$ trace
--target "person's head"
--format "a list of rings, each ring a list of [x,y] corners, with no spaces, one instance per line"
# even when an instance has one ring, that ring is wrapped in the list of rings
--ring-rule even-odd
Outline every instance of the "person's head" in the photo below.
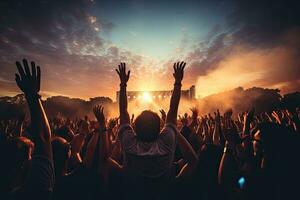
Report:
[[[286,156],[291,154],[292,138],[291,139],[292,134],[289,129],[281,125],[276,124],[274,123],[264,122],[258,125],[257,130],[253,136],[253,147],[255,156],[260,156],[261,160],[261,167],[264,168],[273,166],[278,165],[284,161],[287,162]]]
[[[56,174],[60,174],[64,172],[62,171],[65,170],[66,164],[70,156],[71,151],[70,150],[70,145],[64,138],[60,137],[54,137],[51,142],[52,146],[53,156],[54,166],[55,164],[55,170]]]
[[[217,181],[217,177],[219,165],[222,155],[222,151],[220,147],[213,144],[205,144],[201,146],[201,149],[198,158],[199,161],[196,170],[196,175],[201,176],[196,178],[202,178],[206,177],[206,179],[212,179],[209,181]]]
[[[6,149],[9,155],[8,160],[9,158],[9,163],[11,163],[11,167],[15,167],[19,168],[23,167],[24,163],[25,163],[31,159],[34,148],[34,143],[29,139],[25,137],[15,137],[17,138],[13,138],[8,141],[8,148]]]
[[[25,137],[16,137],[14,138],[8,138],[5,142],[0,144],[1,154],[2,163],[0,169],[0,175],[1,179],[0,181],[1,185],[4,182],[8,187],[14,184],[13,182],[16,180],[19,180],[24,178],[29,170],[30,166],[30,163],[32,155],[34,149],[34,145],[32,141],[29,139]]]
[[[160,132],[160,117],[156,113],[149,110],[145,110],[136,118],[134,123],[135,125],[135,131],[138,139],[144,142],[152,142],[156,140]]]
[[[70,140],[71,142],[74,136],[70,129],[71,128],[67,126],[63,126],[61,127],[56,130],[55,131],[55,135],[59,137],[61,137],[70,142]]]

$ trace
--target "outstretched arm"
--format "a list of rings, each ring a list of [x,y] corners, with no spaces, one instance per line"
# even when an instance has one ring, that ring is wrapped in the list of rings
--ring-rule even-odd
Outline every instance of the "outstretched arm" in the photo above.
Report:
[[[213,114],[215,114],[214,125],[215,126],[213,134],[213,144],[218,145],[220,145],[220,137],[221,133],[220,135],[221,129],[221,122],[219,110],[216,110],[218,111]]]
[[[116,70],[119,76],[120,80],[120,84],[119,103],[120,121],[121,126],[123,124],[128,124],[130,123],[130,119],[129,114],[127,110],[128,105],[127,98],[126,89],[128,80],[129,80],[130,75],[130,71],[129,70],[126,74],[126,67],[125,63],[121,63]]]
[[[52,154],[51,139],[51,133],[50,128],[46,114],[44,110],[38,93],[40,89],[40,79],[41,75],[39,66],[36,67],[35,63],[31,61],[31,73],[30,71],[28,62],[24,58],[23,63],[23,67],[20,62],[16,62],[19,73],[20,74],[16,74],[16,82],[19,88],[24,92],[29,108],[31,116],[32,134],[32,138],[34,142],[35,146],[35,150],[34,155],[32,161],[31,171],[26,185],[25,186],[25,190],[31,198],[36,199],[50,199],[54,186],[54,171]]]
[[[25,58],[23,61],[23,68],[21,62],[16,62],[17,67],[20,74],[16,74],[16,82],[19,88],[24,92],[29,108],[31,116],[31,124],[33,129],[32,134],[35,145],[35,154],[45,156],[52,161],[51,135],[51,132],[47,117],[42,105],[39,94],[40,86],[41,75],[39,66],[36,67],[35,63],[31,61],[31,71],[30,73],[29,64]]]
[[[181,86],[182,86],[181,82],[183,78],[184,72],[184,68],[186,64],[185,62],[176,62],[178,63],[174,63],[174,67],[173,65],[174,71],[173,75],[175,79],[174,87],[170,103],[170,107],[166,118],[166,123],[171,123],[176,124],[177,120],[177,115],[178,109],[181,93]]]

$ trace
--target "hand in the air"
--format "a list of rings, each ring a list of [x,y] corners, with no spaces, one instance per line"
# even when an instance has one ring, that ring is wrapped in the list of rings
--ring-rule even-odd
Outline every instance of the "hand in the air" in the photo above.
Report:
[[[116,69],[117,74],[118,73],[121,83],[122,84],[126,84],[128,82],[130,75],[130,69],[126,74],[126,65],[125,63],[121,63],[118,67],[118,69]]]
[[[165,113],[164,109],[161,109],[159,110],[161,114],[161,118],[164,122],[166,119],[166,111]]]
[[[36,96],[40,90],[40,86],[41,76],[40,67],[35,65],[35,62],[32,61],[31,64],[31,73],[30,71],[28,61],[25,59],[23,59],[23,67],[21,63],[22,62],[17,61],[16,64],[19,74],[16,73],[15,75],[15,79],[18,86],[24,93],[27,96]]]
[[[175,79],[175,83],[181,83],[181,82],[183,78],[184,73],[184,69],[186,64],[185,62],[178,62],[173,64],[175,65],[173,66],[174,70],[173,76]]]
[[[98,123],[99,123],[100,127],[105,128],[106,123],[105,120],[104,111],[104,107],[101,105],[98,105],[94,106],[93,110],[94,114],[97,119]]]

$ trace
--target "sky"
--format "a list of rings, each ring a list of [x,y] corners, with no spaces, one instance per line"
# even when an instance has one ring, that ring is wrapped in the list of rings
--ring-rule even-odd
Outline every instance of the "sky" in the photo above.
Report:
[[[172,89],[173,80],[172,73],[172,66],[174,62],[183,61],[187,62],[183,84],[183,89],[187,89],[192,85],[196,85],[197,96],[201,98],[208,95],[232,89],[241,86],[246,88],[253,87],[279,88],[283,94],[300,90],[300,3],[291,0],[279,1],[254,0],[250,1],[226,0],[171,1],[139,0],[112,0],[108,1],[98,0],[2,0],[0,6],[0,96],[9,96],[21,93],[14,82],[15,61],[25,58],[36,61],[42,68],[42,78],[41,95],[46,96],[61,95],[86,99],[97,96],[108,96],[115,100],[115,93],[118,89],[119,82],[117,74],[114,70],[120,62],[126,62],[128,67],[131,71],[131,77],[128,84],[128,90],[167,90]]]

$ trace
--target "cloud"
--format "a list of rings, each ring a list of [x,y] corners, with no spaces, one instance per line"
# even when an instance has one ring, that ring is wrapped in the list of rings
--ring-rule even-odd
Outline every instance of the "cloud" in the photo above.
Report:
[[[187,54],[186,59],[191,63],[187,71],[187,76],[194,80],[197,80],[198,92],[200,96],[204,96],[241,86],[249,87],[254,86],[269,87],[281,89],[283,93],[300,90],[299,82],[300,76],[295,72],[299,71],[300,65],[299,57],[300,51],[300,12],[298,12],[300,5],[298,1],[255,1],[250,2],[246,1],[234,1],[234,10],[227,16],[225,24],[214,26],[207,36],[205,40],[198,43],[193,50]]]
[[[188,63],[183,86],[189,86],[198,81],[198,92],[203,96],[211,93],[242,86],[278,87],[284,92],[299,90],[299,76],[295,72],[299,71],[299,33],[300,21],[299,3],[295,1],[253,1],[249,2],[232,0],[233,8],[223,24],[215,24],[205,37],[196,41],[186,29],[181,30],[182,37],[178,45],[173,45],[174,52],[168,57],[162,60],[158,60],[142,55],[134,54],[128,49],[122,49],[108,40],[106,36],[112,31],[116,25],[91,12],[96,2],[83,0],[51,1],[43,1],[33,0],[29,1],[12,0],[1,3],[0,34],[0,74],[1,94],[12,92],[19,92],[13,81],[15,70],[14,61],[25,57],[34,60],[42,66],[43,74],[43,82],[42,89],[48,94],[62,94],[86,98],[99,95],[111,96],[118,89],[117,78],[114,69],[120,61],[127,62],[132,71],[132,75],[129,89],[170,89],[172,85],[172,67],[174,62],[181,58]],[[139,32],[130,32],[134,36],[139,35]],[[174,42],[171,37],[169,43]]]
[[[15,61],[26,58],[36,61],[42,68],[42,92],[46,94],[64,94],[70,96],[79,96],[83,98],[100,95],[111,95],[111,91],[116,89],[114,84],[117,80],[113,70],[121,60],[127,61],[131,63],[139,62],[139,57],[110,44],[110,42],[102,38],[99,32],[108,33],[113,29],[114,25],[90,14],[90,7],[93,3],[85,0],[65,1],[28,1],[12,0],[1,3],[0,34],[0,62],[1,70],[0,74],[1,94],[15,93],[19,92],[14,83]]]
[[[281,89],[283,93],[291,92],[296,90],[300,91],[300,87],[299,83],[300,79],[300,74],[296,72],[300,70],[300,63],[298,59],[300,55],[300,46],[294,45],[299,42],[299,38],[296,39],[294,36],[299,34],[300,30],[293,30],[283,36],[281,40],[281,45],[268,48],[253,48],[247,44],[235,45],[231,47],[231,51],[227,53],[225,57],[215,64],[215,67],[208,74],[198,77],[198,95],[202,96],[206,96],[210,94],[217,93],[225,90],[229,90],[238,86],[249,87],[255,86]]]

